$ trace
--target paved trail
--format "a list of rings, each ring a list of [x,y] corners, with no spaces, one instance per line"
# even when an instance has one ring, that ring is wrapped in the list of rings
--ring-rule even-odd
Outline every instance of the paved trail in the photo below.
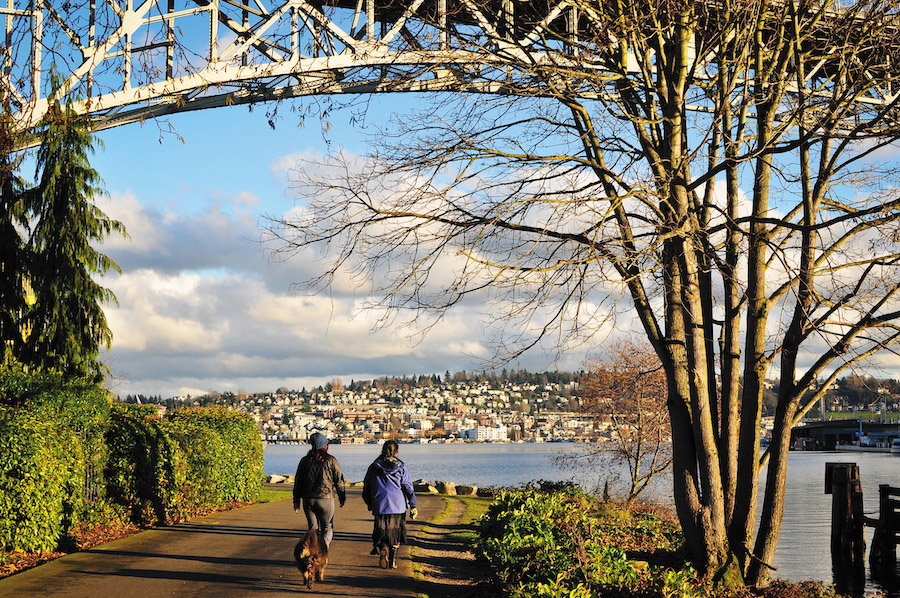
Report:
[[[335,532],[324,582],[318,582],[312,591],[307,590],[293,560],[293,548],[306,525],[305,516],[293,512],[291,501],[285,500],[216,514],[172,527],[148,531],[59,559],[0,581],[0,596],[87,598],[122,597],[148,598],[179,597],[227,598],[248,596],[295,597],[300,593],[312,597],[413,597],[432,588],[412,578],[407,546],[402,548],[397,570],[380,570],[377,557],[370,556],[372,519],[357,490],[349,490],[346,506],[338,511],[335,518]],[[421,535],[421,526],[444,508],[442,498],[422,495],[419,499],[419,521],[410,522],[409,530],[415,539]]]

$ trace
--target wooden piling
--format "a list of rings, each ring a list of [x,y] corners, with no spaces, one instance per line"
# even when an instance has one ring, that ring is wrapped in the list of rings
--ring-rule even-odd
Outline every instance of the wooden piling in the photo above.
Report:
[[[864,580],[865,572],[864,560],[866,547],[863,531],[864,526],[863,499],[858,465],[854,463],[826,463],[826,481],[825,494],[832,494],[832,523],[831,544],[832,560],[836,581],[841,586],[841,580],[855,580],[861,576]]]
[[[888,485],[879,485],[879,517],[875,524],[875,530],[870,558],[870,566],[873,571],[890,572],[896,567],[896,548],[900,534],[900,488],[892,487]]]

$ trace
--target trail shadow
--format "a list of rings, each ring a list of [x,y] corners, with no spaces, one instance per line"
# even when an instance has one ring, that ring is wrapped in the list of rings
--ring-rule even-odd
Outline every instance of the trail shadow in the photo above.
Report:
[[[461,551],[464,549],[462,545],[458,543],[449,542],[443,538],[430,538],[416,537],[409,539],[408,544],[410,546],[424,549],[435,550],[446,550]]]
[[[371,543],[371,533],[351,532],[343,532],[339,530],[336,530],[333,537],[333,542],[360,542]],[[302,533],[305,533],[305,528]]]
[[[471,524],[440,524],[421,521],[416,521],[410,522],[408,519],[407,526],[419,529],[426,526],[429,528],[441,530],[475,529]]]
[[[317,585],[313,590],[322,595],[329,595],[346,596],[343,588],[328,588],[326,583],[330,582],[338,586],[344,586],[350,588],[380,590],[395,593],[412,593],[417,594],[422,592],[422,582],[404,574],[399,574],[374,568],[372,575],[339,574],[328,576],[322,586]]]
[[[472,570],[478,566],[472,560],[465,558],[445,555],[439,556],[416,555],[415,562],[424,564],[441,570],[443,576],[445,576],[456,579],[470,579]]]
[[[196,562],[226,566],[280,567],[295,567],[294,560],[281,560],[250,558],[230,557],[220,557],[205,555],[193,555],[177,554],[119,550],[92,550],[83,552],[131,558],[149,558]]]
[[[181,533],[199,533],[217,535],[255,536],[259,537],[280,538],[295,538],[300,534],[305,533],[305,529],[274,528],[242,526],[221,525],[198,523],[186,523],[168,527],[155,528],[158,532]]]
[[[175,571],[156,569],[123,569],[115,571],[105,571],[101,572],[85,570],[76,570],[72,572],[80,575],[104,577],[139,578],[141,579],[179,581],[195,584],[214,584],[240,587],[257,592],[277,592],[282,593],[294,587],[299,588],[300,584],[294,581],[212,572]],[[214,591],[209,595],[215,595]]]

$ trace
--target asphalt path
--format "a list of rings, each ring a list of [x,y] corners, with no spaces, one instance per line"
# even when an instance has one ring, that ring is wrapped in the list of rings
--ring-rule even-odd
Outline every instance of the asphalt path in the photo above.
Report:
[[[78,598],[127,597],[143,598],[180,597],[228,598],[249,596],[294,597],[299,593],[314,597],[413,597],[426,590],[412,575],[407,546],[401,549],[397,570],[381,570],[376,556],[370,556],[372,521],[358,490],[350,489],[345,507],[336,511],[335,535],[330,548],[325,580],[308,591],[293,559],[293,548],[306,528],[305,515],[294,513],[290,499],[251,506],[196,519],[188,523],[147,531],[85,551],[72,554],[1,580],[0,597],[28,596]],[[414,544],[423,525],[445,507],[441,497],[419,496],[419,520],[408,522]]]

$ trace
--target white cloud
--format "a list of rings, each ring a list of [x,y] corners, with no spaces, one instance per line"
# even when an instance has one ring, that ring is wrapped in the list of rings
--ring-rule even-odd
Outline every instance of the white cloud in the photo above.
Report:
[[[128,234],[128,238],[117,235],[110,236],[104,244],[104,251],[128,251],[138,253],[157,251],[165,241],[165,232],[158,227],[156,223],[162,221],[159,214],[141,205],[132,191],[122,193],[114,193],[104,197],[98,201],[98,207],[105,212],[107,216],[124,224]]]
[[[167,351],[181,353],[213,349],[221,343],[222,335],[227,329],[227,322],[221,327],[211,327],[191,315],[205,312],[204,293],[200,292],[206,281],[199,275],[183,274],[165,276],[147,269],[125,274],[109,284],[119,301],[119,308],[106,309],[111,328],[114,332],[115,348],[120,350],[137,351]]]
[[[133,192],[114,194],[103,208],[110,216],[124,221],[132,236],[132,241],[108,240],[103,249],[123,266],[123,273],[103,281],[118,296],[119,304],[105,309],[114,335],[112,350],[103,358],[112,371],[111,388],[116,393],[172,396],[220,390],[266,391],[285,385],[298,388],[322,383],[338,375],[347,379],[399,374],[426,373],[473,368],[473,356],[487,356],[481,337],[480,314],[464,306],[439,322],[425,339],[411,339],[399,325],[376,329],[379,312],[360,308],[366,301],[366,293],[349,277],[330,294],[307,296],[296,294],[291,283],[308,277],[321,265],[303,255],[283,262],[270,260],[255,240],[260,235],[255,218],[230,207],[253,204],[248,195],[237,192],[227,202],[215,197],[204,210],[178,211],[142,203]]]

